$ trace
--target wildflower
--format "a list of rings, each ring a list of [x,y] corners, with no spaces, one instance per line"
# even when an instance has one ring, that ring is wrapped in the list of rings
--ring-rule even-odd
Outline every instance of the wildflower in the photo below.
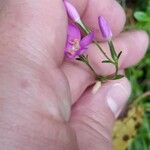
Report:
[[[103,36],[106,40],[110,40],[112,37],[112,32],[107,22],[104,17],[100,16],[99,15],[98,20],[99,26]]]
[[[87,50],[87,46],[91,43],[92,43],[92,42],[94,38],[94,33],[92,32],[88,34],[88,35],[81,39],[81,33],[78,27],[72,24],[70,24],[68,28],[67,43],[65,49],[65,53],[68,58],[72,59],[76,58],[76,57],[81,55]]]
[[[66,0],[64,0],[64,3],[69,16],[73,21],[77,22],[81,20],[80,17],[79,13],[78,12],[74,6]]]

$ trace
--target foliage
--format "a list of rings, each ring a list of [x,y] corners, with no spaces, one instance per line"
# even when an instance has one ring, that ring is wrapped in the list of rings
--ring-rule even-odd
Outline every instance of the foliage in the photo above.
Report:
[[[140,103],[141,104],[136,107],[140,106],[143,106],[145,111],[144,116],[143,122],[141,127],[138,131],[136,137],[132,141],[125,143],[128,144],[128,150],[150,150],[150,99],[150,50],[150,45],[147,53],[144,59],[137,65],[133,67],[126,70],[126,74],[131,83],[132,87],[132,94],[129,102],[131,105],[135,103],[135,101],[139,101]],[[126,10],[128,18],[127,22],[126,29],[131,29],[133,28],[142,29],[148,32],[149,36],[150,34],[150,0],[125,0],[117,0],[124,6],[126,6]],[[123,124],[124,120],[125,120],[129,117],[128,116],[124,116],[126,117],[119,119],[116,123],[115,129],[117,126],[118,122],[122,122],[122,130],[120,130],[120,135],[123,135],[125,131],[125,127],[127,127],[127,124]],[[118,137],[117,145],[122,142]],[[115,130],[114,135],[118,135],[118,130],[117,133]],[[141,115],[138,115],[138,116],[140,120]],[[128,130],[126,130],[126,135],[128,132]],[[134,121],[131,126],[135,123]],[[131,111],[130,108],[129,111]],[[118,150],[117,147],[116,150]],[[134,116],[133,114],[132,117]]]

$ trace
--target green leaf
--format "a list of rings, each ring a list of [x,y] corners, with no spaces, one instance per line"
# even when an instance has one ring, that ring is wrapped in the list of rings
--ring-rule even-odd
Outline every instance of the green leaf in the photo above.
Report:
[[[140,11],[138,11],[134,13],[134,17],[135,17],[137,21],[142,22],[149,22],[150,20],[150,16],[149,16],[144,12]]]
[[[85,55],[85,56],[88,61],[88,55]]]
[[[113,80],[117,80],[123,78],[125,76],[123,75],[118,75],[114,77]]]
[[[83,59],[79,57],[77,58],[76,59],[76,60],[81,61],[83,61]]]
[[[109,60],[105,60],[103,61],[101,62],[103,63],[113,63]]]
[[[119,59],[123,52],[121,51],[120,51],[117,57],[119,58],[117,59]]]

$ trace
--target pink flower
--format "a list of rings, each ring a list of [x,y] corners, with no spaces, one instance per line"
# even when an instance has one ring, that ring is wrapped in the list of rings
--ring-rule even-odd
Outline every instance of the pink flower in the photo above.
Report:
[[[108,24],[104,17],[100,16],[99,15],[98,20],[99,26],[103,36],[106,40],[110,40],[112,37],[112,32],[109,25]]]
[[[78,22],[80,20],[80,16],[78,12],[74,6],[66,0],[64,0],[64,3],[69,16],[73,21]]]
[[[81,33],[78,27],[72,24],[70,24],[68,28],[67,43],[65,49],[65,54],[68,58],[73,59],[80,55],[81,55],[87,50],[87,46],[91,43],[92,43],[92,42],[94,38],[94,33],[92,32],[88,34],[88,35],[81,39]]]

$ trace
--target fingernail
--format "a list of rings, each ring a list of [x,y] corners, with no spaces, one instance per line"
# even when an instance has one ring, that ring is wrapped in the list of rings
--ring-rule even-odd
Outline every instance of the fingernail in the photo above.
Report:
[[[99,81],[97,81],[92,90],[92,94],[95,95],[97,93],[101,86],[101,82]]]
[[[119,82],[112,85],[108,91],[107,95],[106,99],[107,97],[107,104],[110,109],[113,113],[116,119],[118,117],[121,112],[123,108],[127,102],[130,95],[130,85],[127,80],[122,81],[124,82]]]

